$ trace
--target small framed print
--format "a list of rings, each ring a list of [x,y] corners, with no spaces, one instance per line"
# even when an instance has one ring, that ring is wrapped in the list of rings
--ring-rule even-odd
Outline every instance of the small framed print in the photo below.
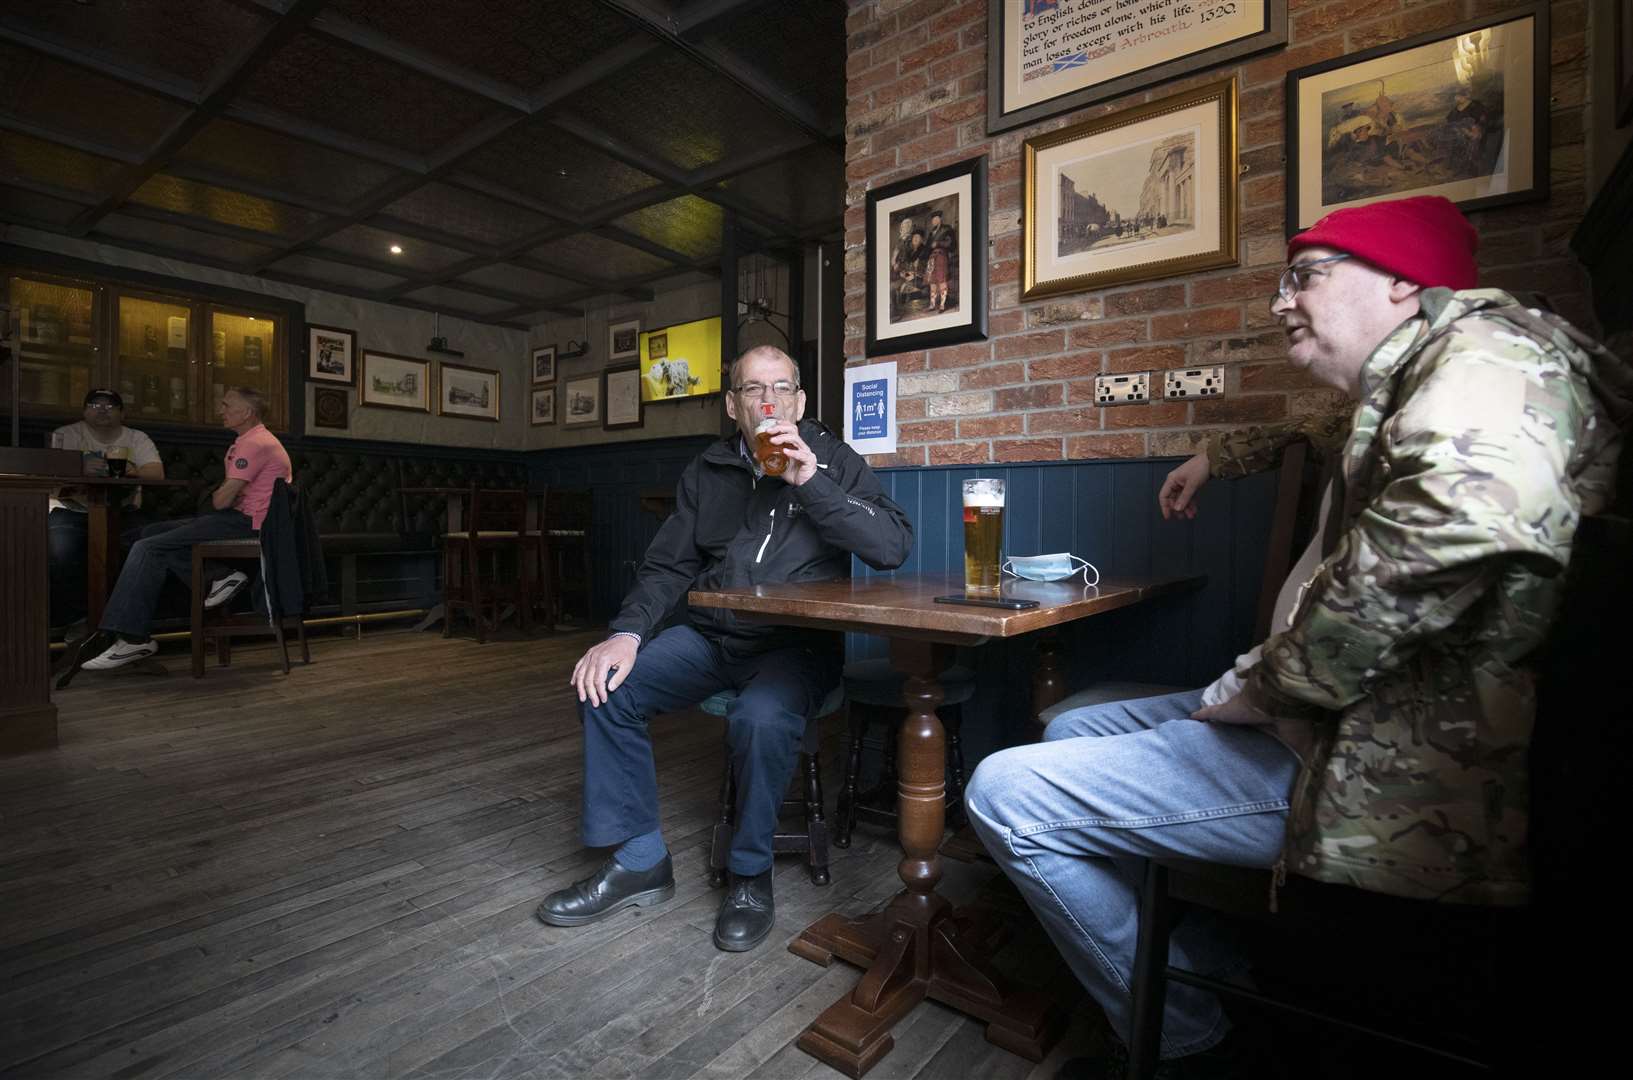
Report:
[[[308,370],[307,377],[309,381],[343,384],[349,386],[355,384],[355,364],[356,334],[352,330],[308,324]]]
[[[601,419],[601,401],[602,379],[600,375],[594,374],[565,380],[563,387],[563,412],[562,425],[569,426],[599,424]]]
[[[553,383],[556,377],[556,345],[550,345],[533,349],[531,355],[531,381],[533,385]]]
[[[442,363],[439,374],[438,415],[492,421],[500,420],[499,372],[495,371]]]
[[[609,360],[613,361],[638,357],[641,324],[639,319],[609,324]]]
[[[349,413],[349,389],[338,387],[319,386],[313,388],[313,422],[316,427],[344,430],[348,429]]]
[[[604,430],[639,428],[643,425],[640,364],[633,364],[606,370],[603,374],[603,396],[605,411]]]
[[[529,420],[531,426],[551,425],[555,423],[555,411],[556,387],[534,388],[531,393],[531,405]]]
[[[360,404],[364,406],[402,409],[429,413],[431,409],[430,377],[431,361],[365,350],[362,355]]]
[[[1332,210],[1406,196],[1442,195],[1465,211],[1549,197],[1550,5],[1539,3],[1289,71],[1286,77],[1287,232],[1306,230]]]

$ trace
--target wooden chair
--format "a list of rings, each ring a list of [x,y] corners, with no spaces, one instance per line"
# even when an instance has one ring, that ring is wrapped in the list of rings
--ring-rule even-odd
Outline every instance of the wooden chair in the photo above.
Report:
[[[293,628],[299,641],[303,665],[311,663],[309,644],[305,632],[303,613],[287,614],[280,618],[254,613],[235,614],[224,611],[207,613],[203,605],[210,583],[206,576],[206,563],[220,561],[254,561],[257,565],[253,587],[266,589],[264,553],[259,539],[200,541],[192,546],[190,615],[192,676],[201,679],[205,672],[206,640],[214,640],[219,667],[229,667],[231,658],[231,639],[236,636],[273,634],[280,650],[282,673],[287,676],[291,671],[285,631]]]
[[[900,698],[904,676],[893,669],[887,659],[853,661],[845,666],[843,677],[844,697],[849,706],[849,727],[845,774],[836,807],[834,845],[848,849],[857,820],[895,828],[898,820],[897,807],[896,734],[907,711]],[[954,664],[939,677],[945,698],[936,708],[946,733],[947,784],[945,798],[947,826],[957,828],[963,821],[962,799],[965,771],[961,738],[962,705],[975,695],[974,673],[968,668]],[[886,728],[879,780],[866,791],[858,792],[863,743],[869,725],[877,722]]]
[[[798,817],[804,827],[797,831],[785,831],[779,826],[773,837],[772,852],[799,852],[804,853],[812,882],[818,886],[830,884],[828,837],[828,827],[825,819],[820,764],[821,720],[844,706],[844,693],[842,684],[831,692],[805,727],[798,769],[793,784],[798,791],[791,791],[781,805],[779,817]],[[709,866],[711,885],[718,886],[726,882],[729,852],[736,815],[737,785],[729,745],[726,750],[717,821],[713,831]],[[737,694],[727,689],[705,700],[700,707],[704,712],[724,718]]]
[[[591,621],[592,591],[593,493],[589,490],[554,490],[546,492],[542,517],[545,546],[540,558],[549,582],[547,589],[554,602],[550,616],[551,624],[559,622],[564,610],[564,594],[570,592],[582,598],[585,623]],[[576,576],[569,576],[570,565],[577,571]]]
[[[528,494],[522,489],[482,489],[473,485],[465,500],[466,513],[462,528],[443,533],[443,598],[445,609],[443,637],[450,636],[456,611],[463,610],[470,614],[478,643],[485,643],[484,609],[492,607],[495,626],[499,621],[502,601],[514,605],[523,632],[531,631],[531,566],[536,564],[540,535],[526,527]],[[500,572],[505,552],[514,557],[516,579],[507,581]],[[485,564],[494,567],[492,573],[484,573]]]

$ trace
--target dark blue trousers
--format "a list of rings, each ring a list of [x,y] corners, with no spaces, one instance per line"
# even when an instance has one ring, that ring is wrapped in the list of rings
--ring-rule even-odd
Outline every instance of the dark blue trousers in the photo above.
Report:
[[[216,511],[181,521],[163,522],[146,527],[128,555],[112,594],[107,602],[99,629],[141,638],[148,636],[165,580],[172,575],[189,585],[191,578],[192,543],[206,540],[250,539],[257,535],[248,516],[238,511],[229,509]]]
[[[778,808],[797,763],[805,725],[840,678],[838,659],[803,648],[781,649],[735,663],[726,662],[717,646],[688,625],[668,628],[640,648],[634,669],[601,707],[581,704],[585,743],[582,830],[585,845],[605,848],[660,828],[658,790],[648,722],[653,715],[689,708],[725,688],[739,692],[727,716],[727,738],[738,780],[737,822],[729,857],[729,870],[740,875],[755,875],[770,869]]]

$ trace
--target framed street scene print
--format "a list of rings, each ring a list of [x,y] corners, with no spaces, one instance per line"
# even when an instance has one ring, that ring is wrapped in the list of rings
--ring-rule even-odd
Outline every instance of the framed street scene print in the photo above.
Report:
[[[610,324],[608,329],[609,339],[609,360],[614,361],[634,358],[639,355],[640,321],[636,319],[623,321]]]
[[[537,426],[555,423],[555,405],[556,391],[555,387],[532,389],[531,394],[530,425]]]
[[[640,364],[632,364],[606,370],[603,377],[603,396],[605,412],[604,429],[609,430],[637,428],[643,424]]]
[[[987,338],[987,158],[983,156],[868,191],[866,199],[867,263],[866,354],[889,354]]]
[[[1025,300],[1130,283],[1237,264],[1237,97],[1235,80],[1231,78],[1028,139],[1023,145],[1023,232],[1021,252],[1021,298]]]
[[[404,409],[429,413],[431,409],[430,376],[430,361],[365,350],[362,354],[362,384],[359,403],[364,406]]]
[[[1288,0],[989,0],[988,63],[988,132],[995,134],[1287,44]]]
[[[1490,17],[1290,71],[1287,76],[1287,233],[1306,229],[1332,210],[1403,196],[1442,195],[1467,210],[1548,197],[1549,5],[1540,3],[1499,17]]]
[[[598,373],[565,380],[563,388],[563,425],[572,426],[598,424],[601,418],[601,399],[602,379]]]
[[[531,353],[531,381],[533,385],[547,384],[555,381],[556,357],[556,348],[553,344],[533,349]]]
[[[500,420],[499,372],[445,363],[440,363],[439,377],[438,415],[493,421]]]
[[[345,329],[308,324],[308,370],[307,377],[309,381],[333,383],[351,386],[355,381],[356,333]]]

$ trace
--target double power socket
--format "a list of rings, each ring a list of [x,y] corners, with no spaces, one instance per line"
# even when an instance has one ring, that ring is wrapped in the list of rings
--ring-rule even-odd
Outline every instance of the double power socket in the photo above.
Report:
[[[1221,365],[1195,368],[1173,369],[1161,373],[1164,399],[1173,400],[1219,396],[1224,393],[1224,370]],[[1103,406],[1143,403],[1151,401],[1151,384],[1156,372],[1139,372],[1130,374],[1097,376],[1095,382],[1095,402]]]

